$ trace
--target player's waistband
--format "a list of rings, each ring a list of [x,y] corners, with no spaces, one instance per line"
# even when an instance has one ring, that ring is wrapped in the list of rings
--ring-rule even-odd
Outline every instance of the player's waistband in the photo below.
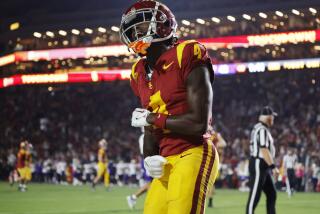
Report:
[[[212,151],[216,153],[217,153],[217,150],[214,144],[210,141],[205,141],[203,145],[196,146],[183,151],[181,153],[172,155],[165,157],[168,159],[173,159],[179,157],[185,157],[183,156],[188,155],[194,153],[201,153],[205,151],[203,150],[209,150],[204,148],[212,147]]]

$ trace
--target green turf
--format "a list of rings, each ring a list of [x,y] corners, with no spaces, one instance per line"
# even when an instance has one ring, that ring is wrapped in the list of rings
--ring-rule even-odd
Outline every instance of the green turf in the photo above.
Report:
[[[93,191],[87,186],[78,187],[54,185],[36,184],[31,184],[28,192],[17,192],[16,187],[11,187],[6,183],[0,183],[0,214],[103,214],[109,213],[112,214],[127,214],[142,213],[144,198],[139,199],[136,210],[130,211],[127,207],[125,196],[135,191],[135,188],[120,187],[116,187],[108,192],[104,190],[102,186]],[[296,194],[289,200],[284,192],[278,194],[277,208],[278,214],[320,214],[320,193],[300,193]],[[249,193],[242,193],[238,191],[228,190],[217,190],[214,201],[215,208],[211,209],[207,209],[207,214],[242,214],[245,210],[245,204]],[[256,214],[261,214],[265,213],[265,199],[263,196],[257,209]]]

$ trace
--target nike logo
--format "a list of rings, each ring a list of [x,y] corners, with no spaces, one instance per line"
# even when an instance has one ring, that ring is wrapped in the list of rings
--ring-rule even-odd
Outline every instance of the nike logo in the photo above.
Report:
[[[190,153],[182,155],[179,157],[181,158],[191,155],[193,153]]]
[[[167,65],[165,64],[163,64],[163,68],[162,66],[163,70],[167,70],[174,62],[171,62],[171,63]]]

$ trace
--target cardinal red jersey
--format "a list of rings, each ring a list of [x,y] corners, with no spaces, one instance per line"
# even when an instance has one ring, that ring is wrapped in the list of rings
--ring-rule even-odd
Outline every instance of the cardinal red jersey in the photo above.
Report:
[[[171,115],[180,115],[186,113],[188,110],[187,97],[187,89],[186,84],[188,75],[198,66],[207,66],[211,75],[211,82],[213,79],[214,75],[210,58],[205,47],[199,43],[193,40],[189,40],[176,45],[162,54],[157,61],[155,66],[152,70],[153,72],[151,78],[149,78],[146,71],[147,65],[145,59],[141,59],[133,65],[132,70],[130,83],[133,91],[140,99],[142,107],[147,109],[155,113],[161,113]],[[167,156],[181,153],[182,152],[193,147],[201,145],[204,141],[203,137],[195,137],[187,135],[172,133],[168,130],[163,130],[157,129],[155,133],[159,139],[160,147],[160,155]]]
[[[27,153],[25,149],[20,149],[17,156],[17,168],[24,168],[26,165]]]

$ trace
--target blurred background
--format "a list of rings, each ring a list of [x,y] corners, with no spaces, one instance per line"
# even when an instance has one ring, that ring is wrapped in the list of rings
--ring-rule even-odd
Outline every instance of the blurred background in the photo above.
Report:
[[[56,177],[58,163],[63,161],[66,171],[69,165],[72,170],[72,179],[64,182],[83,184],[90,181],[85,179],[85,173],[90,175],[95,173],[97,142],[104,137],[109,143],[108,147],[109,169],[111,173],[111,182],[115,185],[137,185],[140,177],[138,140],[141,131],[130,126],[131,111],[140,104],[131,91],[128,80],[131,70],[131,66],[136,59],[120,42],[118,34],[121,15],[134,0],[121,0],[115,1],[97,0],[39,1],[6,0],[0,2],[0,147],[0,180],[7,180],[10,165],[14,165],[19,143],[23,140],[29,140],[33,145],[33,182],[59,183]],[[196,39],[206,45],[214,63],[216,78],[214,85],[214,127],[227,141],[227,147],[222,152],[221,169],[217,187],[238,189],[245,188],[245,179],[248,175],[247,164],[250,131],[257,120],[258,113],[262,106],[270,104],[279,115],[272,130],[277,150],[276,165],[281,168],[283,158],[290,146],[298,157],[298,161],[295,167],[297,181],[295,187],[297,191],[320,192],[320,14],[320,2],[316,0],[244,0],[240,1],[230,0],[163,1],[175,14],[179,24],[177,35],[181,40]],[[136,164],[136,180],[129,179],[133,172],[129,169],[130,164]],[[277,185],[280,190],[284,185],[284,177],[280,174]]]

